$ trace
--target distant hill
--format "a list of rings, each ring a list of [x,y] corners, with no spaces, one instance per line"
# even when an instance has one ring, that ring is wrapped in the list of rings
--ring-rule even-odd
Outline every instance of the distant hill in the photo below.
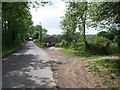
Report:
[[[85,36],[96,36],[96,34],[88,34]]]

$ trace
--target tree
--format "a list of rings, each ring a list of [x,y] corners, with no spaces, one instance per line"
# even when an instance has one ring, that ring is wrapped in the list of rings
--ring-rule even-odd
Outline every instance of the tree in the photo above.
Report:
[[[88,12],[87,14],[88,7],[88,3],[86,2],[80,2],[78,3],[77,4],[77,14],[78,20],[77,18],[78,22],[78,26],[79,30],[82,30],[83,31],[83,35],[85,46],[86,44],[86,37],[85,33],[86,29],[86,22],[87,16]]]
[[[48,30],[44,28],[43,29],[41,25],[37,25],[35,26],[31,26],[31,30],[30,28],[29,32],[34,39],[40,39],[40,42],[44,42],[46,37],[48,36],[46,36],[48,31]]]
[[[44,28],[42,28],[42,31],[43,37],[42,38],[44,43],[45,41],[45,39],[47,36],[46,37],[48,30]]]
[[[64,31],[63,34],[64,32],[65,40],[68,42],[66,43],[71,43],[73,39],[74,33],[75,30],[73,30],[73,26],[76,26],[74,25],[73,25],[72,21],[73,21],[71,18],[71,14],[69,14],[69,11],[66,11],[66,13],[64,17],[62,17],[61,26],[61,27]]]
[[[32,34],[33,39],[38,39],[39,37],[39,32],[38,31],[34,31],[33,36]]]
[[[76,28],[80,28],[78,29],[83,32],[83,34],[85,45],[86,43],[86,35],[85,34],[87,22],[88,17],[87,13],[88,15],[88,6],[89,6],[87,2],[70,2],[68,6],[67,7],[69,8],[67,8],[65,16],[63,17],[61,22],[61,26],[64,31],[65,33],[66,31],[67,38],[71,35],[73,37],[70,39],[74,40],[76,29]],[[70,33],[70,35],[68,34]]]
[[[111,31],[102,31],[98,33],[97,36],[101,36],[107,38],[109,40],[113,41],[115,36],[113,32]]]
[[[31,17],[32,18],[30,13],[29,10],[29,6],[27,2],[3,2],[2,5],[3,5],[2,8],[2,31],[3,35],[2,36],[2,40],[3,50],[6,49],[7,49],[13,46],[21,44],[21,42],[25,41],[24,40],[25,33],[28,31],[32,23]]]
[[[120,2],[103,2],[99,4],[97,3],[93,4],[92,6],[96,8],[92,13],[92,19],[94,23],[95,21],[94,25],[95,23],[95,26],[99,26],[101,28],[106,28],[108,30],[115,30],[117,38],[118,38],[118,41],[117,41],[119,48],[120,46]]]

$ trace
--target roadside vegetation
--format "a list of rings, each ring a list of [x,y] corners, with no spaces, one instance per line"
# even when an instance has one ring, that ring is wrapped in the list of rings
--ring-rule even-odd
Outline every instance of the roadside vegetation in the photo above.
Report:
[[[20,48],[23,43],[24,45],[25,39],[25,35],[27,31],[32,23],[31,17],[32,18],[30,14],[29,9],[28,3],[23,2],[11,3],[7,2],[3,2],[2,5],[2,57],[6,57],[5,56],[10,54],[14,52],[19,48]]]
[[[12,54],[13,53],[14,53],[23,47],[26,43],[27,42],[25,42],[21,44],[13,47],[10,47],[10,48],[3,51],[2,54],[2,58],[6,57]]]
[[[120,61],[117,57],[117,59],[115,58],[111,58],[113,59],[100,59],[90,62],[91,64],[91,68],[94,73],[95,74],[103,78],[104,78],[104,79],[103,83],[107,86],[114,88],[119,86],[120,74]]]
[[[30,1],[32,2],[2,2],[2,57],[6,57],[6,56],[11,54],[17,50],[17,49],[22,48],[20,47],[24,45],[22,44],[25,44],[27,40],[31,37],[31,31],[29,31],[33,28],[33,24],[32,17],[30,11],[30,6],[34,8],[36,8],[40,5],[44,6],[44,5],[49,3],[47,2],[42,2],[36,3],[38,2],[34,2]],[[36,36],[34,35],[38,33],[36,32],[35,32],[33,36]]]
[[[61,24],[60,23],[62,30],[63,28],[63,35],[61,35],[61,41],[56,44],[56,47],[63,47],[64,49],[63,51],[70,54],[84,57],[91,57],[96,56],[97,59],[99,55],[100,56],[103,57],[107,56],[109,57],[114,56],[118,58],[116,59],[117,58],[100,59],[92,60],[90,61],[90,65],[93,71],[94,72],[98,74],[96,75],[103,77],[105,80],[105,84],[110,87],[118,87],[118,82],[120,79],[120,73],[119,75],[120,66],[119,68],[120,62],[120,18],[119,13],[120,15],[120,9],[117,7],[120,7],[120,2],[108,2],[98,3],[78,2],[71,2],[65,7],[67,7],[65,11],[65,16],[62,17]],[[94,28],[93,27],[100,31],[100,32],[95,35],[87,35],[86,33],[86,29],[90,28]]]
[[[63,51],[70,54],[84,57],[101,56],[115,56],[118,58],[98,59],[91,61],[90,60],[91,68],[94,72],[100,76],[104,77],[106,81],[105,85],[107,81],[111,86],[116,87],[115,85],[120,79],[120,27],[120,2],[90,2],[70,2],[66,4],[66,7],[65,14],[61,19],[60,24],[61,28],[63,31],[63,33],[59,35],[52,35],[47,34],[48,29],[43,28],[41,24],[34,26],[32,20],[31,21],[32,18],[29,9],[29,3],[25,2],[21,2],[13,3],[4,2],[2,7],[2,57],[4,57],[14,52],[19,48],[31,37],[34,42],[40,47],[47,47],[54,46],[62,48],[64,48]],[[86,34],[86,30],[91,28],[94,29],[101,31],[95,35],[88,35]]]
[[[70,48],[72,52],[74,50],[75,53],[79,55],[83,55],[85,52],[85,56],[88,52],[88,54],[95,55],[109,55],[118,54],[120,50],[120,46],[119,29],[120,29],[119,25],[119,21],[120,17],[115,15],[120,13],[118,11],[115,11],[119,5],[119,2],[113,3],[97,3],[79,2],[70,2],[67,6],[65,16],[62,17],[61,24],[61,28],[64,30],[63,35],[62,37],[62,41],[56,44],[57,47],[64,47],[69,49]],[[99,30],[104,30],[106,31],[101,31],[96,35],[86,35],[86,29],[91,28],[89,27],[99,28]],[[105,14],[109,12],[113,15],[112,16],[108,15]],[[112,20],[112,22],[108,22],[111,20]],[[64,39],[63,41],[63,37],[64,37]],[[114,10],[115,12],[113,12]],[[115,6],[117,7],[114,7]]]
[[[103,78],[104,78],[105,81],[103,83],[108,86],[113,88],[118,87],[118,82],[120,79],[119,71],[120,69],[119,65],[120,63],[120,57],[119,59],[120,53],[120,19],[119,14],[118,16],[120,9],[117,7],[120,7],[120,2],[109,2],[97,3],[79,2],[71,2],[66,6],[65,15],[61,19],[60,25],[63,31],[63,34],[59,35],[53,35],[51,36],[47,34],[47,29],[45,34],[44,32],[45,32],[43,28],[37,28],[38,26],[33,27],[38,29],[31,30],[35,32],[34,33],[32,36],[35,40],[33,41],[40,47],[50,47],[46,44],[48,43],[51,44],[51,42],[56,42],[55,47],[63,48],[63,52],[76,56],[76,55],[80,57],[84,57],[88,59],[90,58],[94,58],[93,60],[90,60],[90,67],[95,74]],[[101,31],[95,35],[87,35],[85,30],[89,28],[98,28],[97,30]],[[101,57],[107,57],[105,56],[112,57],[112,56],[115,58],[108,58],[104,59],[98,58]],[[53,37],[55,38],[50,38]],[[117,56],[117,60],[116,58]]]

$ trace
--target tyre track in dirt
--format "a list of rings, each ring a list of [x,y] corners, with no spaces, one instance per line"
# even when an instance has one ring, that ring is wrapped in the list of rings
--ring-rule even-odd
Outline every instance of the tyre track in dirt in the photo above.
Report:
[[[61,48],[50,47],[50,48],[43,49],[48,53],[48,54],[51,59],[52,62],[55,62],[53,63],[52,64],[52,69],[54,74],[54,78],[58,87],[67,88],[106,88],[106,86],[102,83],[103,79],[98,76],[95,76],[95,74],[93,74],[90,68],[89,62],[86,59],[80,58],[76,56],[69,55],[64,53],[63,52]]]

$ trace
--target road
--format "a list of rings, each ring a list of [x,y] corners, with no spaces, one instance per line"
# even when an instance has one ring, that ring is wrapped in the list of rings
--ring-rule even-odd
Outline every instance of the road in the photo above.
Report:
[[[52,88],[56,86],[56,85],[53,78],[53,73],[50,67],[49,58],[46,52],[42,49],[38,47],[31,41],[30,41],[22,48],[24,49],[20,50],[9,57],[8,58],[4,58],[2,64],[2,87],[5,88]]]

